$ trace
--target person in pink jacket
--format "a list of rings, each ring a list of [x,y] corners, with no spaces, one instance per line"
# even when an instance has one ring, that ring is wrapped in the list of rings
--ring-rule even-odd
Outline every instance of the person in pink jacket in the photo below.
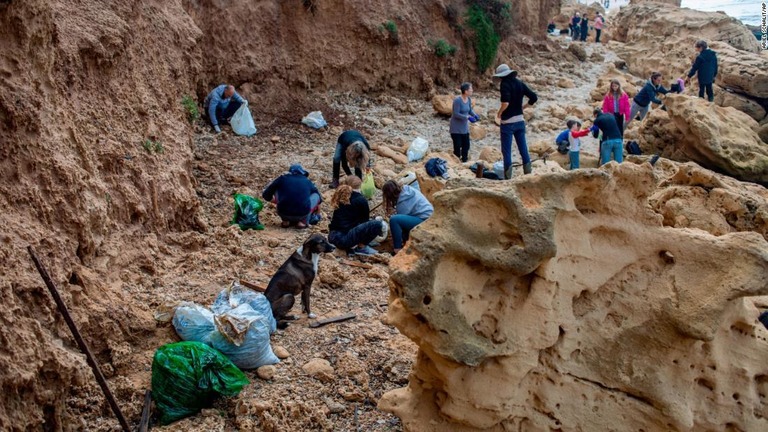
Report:
[[[610,88],[603,100],[602,111],[605,113],[612,113],[616,118],[617,123],[623,136],[624,129],[629,120],[631,109],[628,94],[621,89],[621,84],[616,78],[610,81]]]
[[[596,43],[600,43],[600,38],[604,23],[604,20],[600,13],[601,12],[596,12],[596,17],[595,17],[593,26],[596,31],[596,36],[595,41]]]

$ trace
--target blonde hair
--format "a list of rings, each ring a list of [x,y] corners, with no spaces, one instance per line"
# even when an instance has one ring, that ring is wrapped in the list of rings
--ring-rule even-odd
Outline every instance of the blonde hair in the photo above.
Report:
[[[357,141],[349,145],[349,146],[346,150],[346,158],[349,165],[353,168],[357,168],[361,169],[361,170],[367,166],[369,159],[369,154],[368,150],[365,146],[361,141]]]
[[[344,177],[344,178],[340,183],[344,185],[346,185],[352,188],[353,190],[360,189],[360,188],[362,184],[362,180],[358,177],[355,175],[351,175]]]
[[[331,205],[334,210],[339,208],[342,205],[350,205],[350,200],[353,190],[351,186],[345,184],[341,184],[336,190],[331,200]]]

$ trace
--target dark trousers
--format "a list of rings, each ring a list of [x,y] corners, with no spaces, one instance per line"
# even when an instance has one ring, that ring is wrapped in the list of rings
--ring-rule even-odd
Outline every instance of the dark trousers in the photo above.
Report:
[[[351,171],[347,161],[345,152],[342,149],[342,145],[339,143],[337,143],[333,159],[333,179],[338,180],[340,176],[340,168],[343,168],[347,176],[351,175]],[[355,167],[354,170],[356,176],[358,176],[362,181],[363,175],[362,171],[359,167]]]
[[[571,27],[572,33],[572,40],[575,41],[579,40],[580,34],[580,27],[578,26],[573,26]]]
[[[377,220],[371,220],[357,226],[346,233],[343,233],[339,231],[331,231],[329,234],[329,242],[341,249],[348,250],[360,244],[367,245],[371,242],[378,236],[382,234],[382,222]]]
[[[580,35],[580,40],[584,42],[586,41],[588,34],[588,28],[582,27],[581,30]]]
[[[596,33],[596,38],[595,42],[598,43],[600,42],[601,31],[603,31],[600,29],[595,29]]]
[[[215,114],[219,125],[229,124],[229,120],[235,113],[239,109],[242,104],[233,98],[226,107],[222,109],[220,105],[216,107]],[[204,110],[204,115],[207,116],[208,110],[206,106]]]
[[[699,83],[699,97],[704,99],[705,91],[707,96],[708,101],[713,102],[714,98],[713,89],[713,84],[711,83],[707,84]]]
[[[467,162],[468,158],[468,152],[470,148],[470,138],[469,134],[459,134],[451,133],[451,137],[453,142],[453,153],[463,162]]]
[[[620,131],[621,131],[622,139],[624,135],[624,117],[625,116],[620,113],[614,113],[615,118]]]

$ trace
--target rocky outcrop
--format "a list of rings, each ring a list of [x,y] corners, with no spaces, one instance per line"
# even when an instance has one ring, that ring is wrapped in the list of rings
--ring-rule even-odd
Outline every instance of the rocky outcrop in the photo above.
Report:
[[[756,101],[744,96],[731,91],[728,91],[718,86],[715,96],[714,102],[718,105],[724,107],[731,107],[745,113],[758,122],[765,118],[766,114],[766,110]]]
[[[640,134],[645,142],[651,146],[650,152],[660,151],[662,156],[681,161],[693,161],[707,168],[747,181],[768,184],[768,148],[758,134],[759,126],[754,120],[745,114],[732,108],[724,108],[712,105],[698,98],[681,95],[670,95],[664,100],[669,121],[664,120],[665,115],[660,112],[643,124]]]
[[[614,79],[618,80],[623,91],[627,93],[630,98],[632,98],[637,94],[638,90],[643,84],[643,80],[639,79],[621,71],[617,70],[614,66],[610,66],[605,74],[604,74],[598,78],[595,89],[590,92],[590,96],[594,102],[603,100],[610,88],[610,82]]]
[[[768,354],[768,331],[756,319],[767,303],[752,296],[768,295],[768,240],[756,232],[735,232],[753,226],[765,233],[768,198],[764,189],[754,186],[745,194],[738,183],[694,166],[662,161],[654,168],[649,164],[610,164],[604,169],[529,176],[511,183],[470,180],[451,183],[448,190],[435,196],[435,215],[412,232],[409,247],[391,261],[389,320],[421,347],[407,387],[384,394],[378,407],[399,415],[406,431],[556,430],[610,430],[620,425],[623,430],[760,430],[768,427],[765,395],[768,389],[763,360]],[[716,223],[700,225],[713,230],[672,228],[683,217],[706,217]],[[732,207],[727,217],[718,209],[696,207],[696,215],[683,213],[686,204],[722,203]],[[741,227],[733,220],[751,220]]]

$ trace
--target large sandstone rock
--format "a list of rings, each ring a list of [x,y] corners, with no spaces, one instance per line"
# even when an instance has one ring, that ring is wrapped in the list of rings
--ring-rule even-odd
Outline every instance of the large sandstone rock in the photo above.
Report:
[[[603,75],[598,78],[596,86],[589,94],[593,101],[602,101],[609,90],[611,80],[616,79],[620,82],[622,90],[626,92],[630,98],[634,97],[637,93],[639,88],[643,83],[644,81],[626,73],[620,71],[611,65]]]
[[[472,141],[484,139],[488,133],[487,129],[483,126],[475,123],[471,123],[469,127],[470,133],[470,138]]]
[[[684,431],[713,430],[766,430],[768,411],[764,398],[768,391],[764,359],[768,357],[768,331],[756,320],[761,311],[751,297],[768,294],[768,241],[756,232],[738,232],[730,219],[752,219],[765,230],[768,198],[761,187],[751,186],[749,199],[743,198],[739,182],[690,166],[663,160],[656,169],[649,164],[609,164],[607,168],[528,176],[512,183],[475,180],[451,183],[450,189],[435,196],[435,214],[411,234],[409,248],[391,261],[389,320],[421,347],[407,388],[385,393],[378,406],[401,417],[405,431],[607,430]],[[718,208],[696,207],[697,217],[706,215],[716,234],[699,229],[673,228],[673,222],[685,215],[677,199],[699,205],[731,206],[724,218],[730,227],[715,222],[723,213]]]
[[[432,105],[434,109],[438,114],[446,116],[452,116],[452,107],[453,101],[456,96],[448,95],[435,95],[432,99]]]
[[[768,148],[758,134],[758,124],[751,118],[745,114],[732,108],[725,108],[710,104],[701,99],[682,95],[671,95],[664,99],[670,121],[678,130],[681,138],[672,143],[672,147],[665,148],[663,154],[680,161],[693,161],[703,166],[739,179],[768,185]]]
[[[723,13],[715,12],[705,12],[654,2],[632,4],[627,7],[623,7],[615,19],[615,29],[613,33],[615,41],[636,44],[659,38],[657,46],[649,46],[647,54],[660,50],[665,51],[667,45],[676,45],[681,40],[691,37],[705,40],[709,43],[716,41],[724,42],[738,49],[756,53],[760,51],[759,43],[751,32],[739,21]],[[695,55],[692,44],[686,46],[691,55]]]
[[[758,122],[765,118],[766,110],[757,102],[742,95],[719,88],[715,96],[715,103],[720,106],[725,107],[732,107],[747,114]]]

